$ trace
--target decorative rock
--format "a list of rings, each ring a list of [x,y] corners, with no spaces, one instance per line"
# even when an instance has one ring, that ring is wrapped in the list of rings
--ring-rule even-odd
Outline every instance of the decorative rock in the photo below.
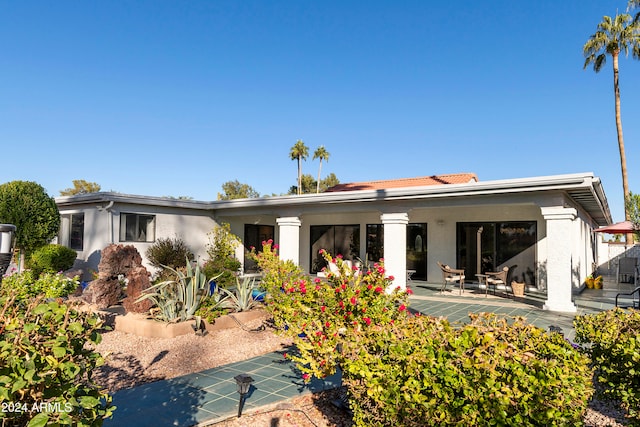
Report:
[[[142,294],[144,290],[145,290],[151,286],[150,277],[149,279],[150,274],[144,266],[138,266],[131,269],[127,275],[127,279],[128,281],[126,291],[127,296],[123,301],[123,306],[127,312],[136,313],[146,313],[153,305],[152,301],[148,299],[143,300],[139,302],[135,302]]]
[[[125,275],[126,276],[131,269],[142,265],[142,258],[137,249],[131,245],[111,244],[102,250],[101,260],[98,266],[99,274],[98,272],[99,278],[106,279],[116,278],[120,275]]]
[[[116,304],[121,299],[122,293],[122,287],[117,278],[107,280],[99,278],[99,279],[92,281],[85,290],[82,297],[86,302],[96,305],[98,309],[105,309],[112,305]]]
[[[137,312],[148,311],[152,304],[150,301],[135,303],[135,301],[143,290],[150,286],[149,273],[142,265],[142,258],[137,249],[131,245],[111,244],[102,251],[101,258],[98,268],[98,279],[91,282],[84,291],[82,298],[89,303],[94,304],[100,309],[104,309],[119,302],[122,297],[123,288],[121,280],[125,276],[128,282],[127,289],[132,289],[128,294],[125,308]]]

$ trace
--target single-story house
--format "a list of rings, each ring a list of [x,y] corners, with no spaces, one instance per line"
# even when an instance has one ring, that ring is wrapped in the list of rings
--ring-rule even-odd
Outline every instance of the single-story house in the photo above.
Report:
[[[573,290],[582,286],[586,276],[592,273],[598,258],[595,228],[612,222],[607,200],[599,178],[590,173],[573,174],[480,182],[474,174],[458,174],[395,180],[342,184],[324,193],[208,202],[103,192],[55,198],[63,220],[58,242],[77,250],[81,269],[97,269],[101,250],[110,243],[133,244],[144,257],[147,248],[158,238],[179,237],[187,243],[200,260],[204,261],[210,233],[217,224],[229,223],[232,231],[244,245],[236,253],[246,272],[256,267],[245,254],[251,246],[260,248],[262,241],[272,238],[280,246],[280,257],[293,260],[310,273],[317,273],[325,265],[318,252],[321,248],[357,262],[384,260],[388,273],[395,277],[395,285],[405,287],[409,270],[413,278],[436,283],[442,281],[437,261],[464,269],[468,282],[476,274],[508,266],[512,268],[513,278],[547,294],[545,308],[553,311],[574,312],[576,308],[572,301]]]

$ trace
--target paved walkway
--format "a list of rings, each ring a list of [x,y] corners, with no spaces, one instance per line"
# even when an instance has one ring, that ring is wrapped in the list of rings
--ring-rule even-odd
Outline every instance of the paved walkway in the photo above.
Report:
[[[235,376],[244,373],[249,375],[255,380],[244,404],[243,413],[249,413],[263,406],[279,402],[308,393],[334,388],[340,385],[340,376],[336,375],[323,381],[316,380],[305,386],[299,374],[281,352],[275,352],[239,362],[176,378],[155,382],[114,393],[113,402],[118,407],[113,418],[104,422],[105,427],[118,426],[138,427],[153,426],[180,426],[209,425],[237,415],[239,395],[236,390]],[[492,312],[509,316],[525,316],[530,323],[547,330],[551,324],[562,328],[567,338],[573,340],[575,334],[572,326],[573,314],[552,313],[541,309],[544,297],[531,294],[518,300],[492,295],[485,297],[485,291],[470,289],[461,297],[457,289],[445,294],[438,293],[439,285],[413,281],[410,286],[414,292],[410,302],[411,309],[433,316],[445,316],[452,322],[467,322],[469,312]],[[605,284],[605,290],[586,290],[575,299],[579,314],[592,313],[613,307],[614,293],[627,291],[627,287],[614,286]]]

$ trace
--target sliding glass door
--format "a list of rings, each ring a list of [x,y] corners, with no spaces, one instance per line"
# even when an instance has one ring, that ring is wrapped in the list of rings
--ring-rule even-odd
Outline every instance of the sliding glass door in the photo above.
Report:
[[[537,223],[533,221],[516,221],[512,222],[489,222],[457,223],[457,266],[464,269],[468,280],[474,280],[474,275],[488,271],[496,271],[502,267],[507,266],[513,269],[511,279],[519,281],[523,281],[530,285],[535,284],[536,259],[535,246],[537,239]]]

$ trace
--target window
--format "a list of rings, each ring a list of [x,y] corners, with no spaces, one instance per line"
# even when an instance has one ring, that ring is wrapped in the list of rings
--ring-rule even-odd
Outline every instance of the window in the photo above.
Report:
[[[248,255],[252,247],[258,252],[262,251],[263,247],[262,242],[264,242],[274,238],[275,227],[270,225],[265,225],[245,224],[244,229],[244,245],[245,249],[244,266],[245,272],[251,272],[259,270],[257,264],[253,258]]]
[[[69,247],[74,250],[81,251],[83,250],[84,230],[84,213],[79,213],[70,215]]]
[[[311,241],[311,272],[316,273],[326,266],[325,260],[319,253],[320,249],[325,249],[334,257],[341,254],[345,260],[356,260],[360,256],[359,252],[360,240],[360,225],[321,225],[310,227]]]
[[[407,225],[406,269],[415,271],[411,278],[422,280],[427,280],[427,223],[411,223]],[[384,224],[367,224],[366,246],[367,260],[370,262],[376,262],[384,257]]]
[[[121,213],[120,218],[120,241],[141,242],[151,242],[155,241],[155,216],[143,214]]]

